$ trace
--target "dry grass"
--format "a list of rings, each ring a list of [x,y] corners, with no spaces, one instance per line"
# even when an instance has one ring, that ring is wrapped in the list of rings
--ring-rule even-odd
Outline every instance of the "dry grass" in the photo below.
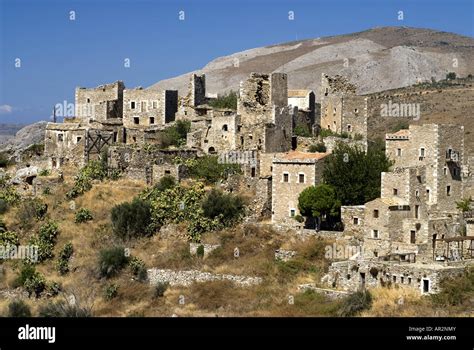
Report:
[[[179,233],[182,228],[179,224],[167,228],[170,234],[158,233],[153,236],[122,242],[113,235],[110,220],[110,211],[113,206],[132,199],[144,188],[143,184],[132,181],[120,180],[94,185],[93,189],[75,200],[76,210],[70,210],[70,202],[64,195],[70,187],[70,182],[56,187],[53,195],[43,196],[42,200],[48,204],[48,218],[58,222],[60,231],[54,251],[56,255],[66,243],[71,242],[74,248],[74,253],[69,265],[71,271],[65,276],[59,275],[55,268],[56,258],[38,265],[37,270],[45,275],[48,282],[55,281],[61,283],[65,295],[75,294],[87,304],[93,304],[93,314],[97,316],[169,316],[175,314],[181,316],[334,316],[341,303],[315,293],[297,293],[297,285],[304,283],[319,283],[330,262],[324,258],[325,246],[333,242],[329,240],[310,238],[302,242],[289,233],[279,233],[266,226],[245,224],[218,232],[214,232],[203,235],[203,243],[222,245],[205,259],[189,255],[189,245]],[[226,281],[195,283],[189,287],[170,287],[161,298],[154,296],[154,286],[136,281],[127,267],[119,275],[107,280],[98,278],[97,263],[99,250],[121,244],[130,249],[131,254],[142,259],[147,268],[194,269],[216,273],[225,273],[263,277],[262,285],[247,287],[238,287]],[[371,309],[364,312],[361,316],[431,316],[438,312],[443,315],[443,310],[435,310],[430,300],[420,297],[415,293],[400,289],[379,289],[373,291],[373,304]],[[20,230],[18,219],[18,209],[14,208],[4,216],[8,228],[19,232],[22,244],[37,231],[42,222],[34,222],[30,230]],[[0,289],[11,289],[17,276],[20,264],[16,261],[3,262],[3,272],[0,276]],[[274,251],[280,247],[297,251],[297,256],[289,262],[278,262],[274,260]],[[93,221],[80,224],[74,223],[75,211],[82,207],[92,210]],[[51,299],[25,300],[31,307],[33,315],[37,315],[39,307],[65,296],[59,296]],[[118,296],[110,301],[104,298],[104,288],[111,283],[118,285]],[[0,299],[0,314],[6,314],[10,300]],[[185,296],[185,304],[179,304],[180,296]],[[401,295],[404,299],[404,304],[397,304]],[[239,256],[235,257],[235,247],[239,252]]]

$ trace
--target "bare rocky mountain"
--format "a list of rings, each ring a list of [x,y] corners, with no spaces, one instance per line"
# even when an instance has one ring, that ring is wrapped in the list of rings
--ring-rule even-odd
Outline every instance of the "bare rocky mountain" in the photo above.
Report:
[[[382,27],[351,34],[291,42],[248,50],[217,58],[195,73],[206,74],[207,93],[216,93],[238,89],[240,81],[245,79],[250,72],[285,72],[289,74],[289,89],[303,88],[318,91],[322,72],[332,75],[339,74],[346,76],[359,87],[358,94],[365,94],[408,86],[421,81],[430,81],[433,76],[436,80],[444,79],[448,72],[456,72],[459,77],[474,73],[474,38],[427,29],[400,27]],[[190,72],[180,76],[160,81],[149,88],[153,89],[178,89],[181,96],[186,94]]]
[[[12,158],[16,156],[25,150],[29,147],[34,144],[40,144],[44,142],[45,129],[47,122],[45,121],[41,121],[26,126],[20,129],[15,135],[16,136],[10,138],[0,145],[0,153],[7,152],[10,156]]]

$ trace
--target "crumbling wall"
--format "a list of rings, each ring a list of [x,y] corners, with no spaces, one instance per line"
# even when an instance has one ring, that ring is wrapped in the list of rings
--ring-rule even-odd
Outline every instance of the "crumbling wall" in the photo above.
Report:
[[[144,181],[152,185],[153,181],[153,165],[162,165],[161,170],[166,171],[164,163],[168,166],[170,171],[177,157],[185,159],[191,158],[195,158],[197,154],[195,150],[148,150],[138,147],[121,145],[109,147],[108,152],[108,163],[109,169],[118,171],[133,179]],[[183,173],[181,172],[182,168],[178,167],[176,175],[181,178]],[[160,170],[160,167],[155,168]]]
[[[87,132],[87,128],[83,127],[76,123],[48,123],[45,132],[45,148],[44,155],[50,160],[50,168],[59,168],[64,165],[68,164],[80,167],[84,165],[86,153],[85,150],[85,143]]]
[[[462,274],[465,268],[461,267],[436,265],[427,265],[406,263],[402,264],[393,262],[374,261],[366,260],[359,260],[349,261],[335,262],[330,265],[328,273],[323,279],[323,283],[328,286],[334,288],[354,292],[363,288],[374,288],[380,286],[396,286],[417,291],[423,294],[428,293],[436,293],[440,291],[440,283],[442,279],[453,276]]]
[[[196,270],[187,270],[177,271],[162,269],[149,269],[147,272],[150,284],[155,285],[158,283],[168,283],[172,286],[188,286],[195,282],[206,282],[220,280],[230,281],[239,286],[248,286],[257,285],[262,282],[262,278],[227,274],[214,274],[207,272],[203,272]]]

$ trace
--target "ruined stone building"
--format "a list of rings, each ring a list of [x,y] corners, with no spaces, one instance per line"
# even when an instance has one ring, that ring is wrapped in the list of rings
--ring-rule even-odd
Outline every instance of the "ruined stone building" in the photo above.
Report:
[[[197,78],[191,78],[190,91],[184,101],[186,105],[184,109],[186,116],[180,111],[178,118],[191,120],[191,131],[188,135],[188,146],[198,148],[207,153],[220,153],[234,150],[247,151],[256,150],[264,153],[285,152],[291,149],[292,129],[292,118],[288,104],[287,75],[282,73],[265,74],[251,73],[249,78],[241,83],[237,107],[237,111],[213,109],[206,105],[201,105],[201,108],[193,104],[197,96],[201,96],[197,101],[203,101],[205,88],[202,84],[193,83]]]
[[[120,81],[116,82],[89,89],[77,87],[75,93],[75,117],[64,118],[64,123],[48,123],[45,134],[45,155],[49,158],[51,168],[58,168],[66,164],[81,166],[91,157],[98,156],[104,144],[110,144],[114,142],[124,142],[124,131],[122,119],[123,109],[123,98],[124,84]]]
[[[338,75],[331,77],[323,73],[322,77],[320,94],[321,112],[320,122],[321,128],[326,129],[338,134],[346,133],[354,138],[358,135],[357,137],[366,140],[368,132],[367,129],[367,97],[356,95],[356,86],[352,84],[345,78]]]
[[[474,246],[474,236],[464,235],[466,222],[455,203],[464,197],[464,184],[468,181],[462,175],[464,153],[463,126],[427,124],[424,125],[410,125],[409,129],[386,135],[386,153],[394,162],[393,171],[381,173],[381,197],[367,203],[363,206],[343,207],[342,218],[346,231],[353,230],[362,240],[361,251],[354,259],[332,264],[325,282],[337,288],[355,290],[361,286],[374,286],[389,283],[419,290],[423,293],[437,292],[440,278],[463,271],[462,263],[472,261]]]
[[[114,83],[102,85],[95,88],[87,88],[77,87],[75,93],[75,117],[64,118],[63,123],[48,123],[45,135],[45,154],[49,158],[51,168],[58,168],[66,164],[77,166],[83,166],[89,159],[98,158],[105,149],[113,145],[124,144],[134,144],[159,143],[161,132],[166,125],[174,121],[178,105],[177,91],[161,91],[145,90],[141,88],[126,90],[123,82],[118,81]]]
[[[313,130],[315,127],[320,125],[320,105],[315,103],[315,93],[311,90],[288,90],[288,105],[291,107],[298,107],[293,116],[293,129],[299,126],[303,126],[309,130],[313,133],[315,133]],[[290,111],[294,111],[294,109],[290,109]]]
[[[317,185],[322,182],[322,174],[324,167],[324,160],[328,153],[307,153],[295,151],[277,155],[272,159],[272,223],[283,226],[294,227],[302,225],[294,219],[297,215],[301,215],[298,208],[298,198],[301,192],[308,187]]]

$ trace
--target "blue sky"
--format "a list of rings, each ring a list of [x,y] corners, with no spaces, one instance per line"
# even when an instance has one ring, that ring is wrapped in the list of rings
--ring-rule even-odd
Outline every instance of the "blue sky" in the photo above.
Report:
[[[79,86],[90,87],[122,79],[128,87],[142,86],[147,87],[160,80],[201,68],[212,59],[246,49],[299,39],[311,38],[355,32],[378,26],[390,26],[401,25],[447,31],[474,37],[474,9],[473,0],[241,0],[4,0],[0,1],[0,122],[26,123],[48,118],[54,105],[63,101],[74,102],[74,87]],[[295,11],[295,21],[288,21],[288,11]],[[398,10],[404,11],[404,21],[397,21]],[[76,21],[69,20],[69,11],[75,11]],[[180,21],[178,17],[181,10],[185,11],[185,21]],[[130,59],[130,68],[123,67],[125,58]],[[15,67],[16,58],[21,59],[21,67]]]

